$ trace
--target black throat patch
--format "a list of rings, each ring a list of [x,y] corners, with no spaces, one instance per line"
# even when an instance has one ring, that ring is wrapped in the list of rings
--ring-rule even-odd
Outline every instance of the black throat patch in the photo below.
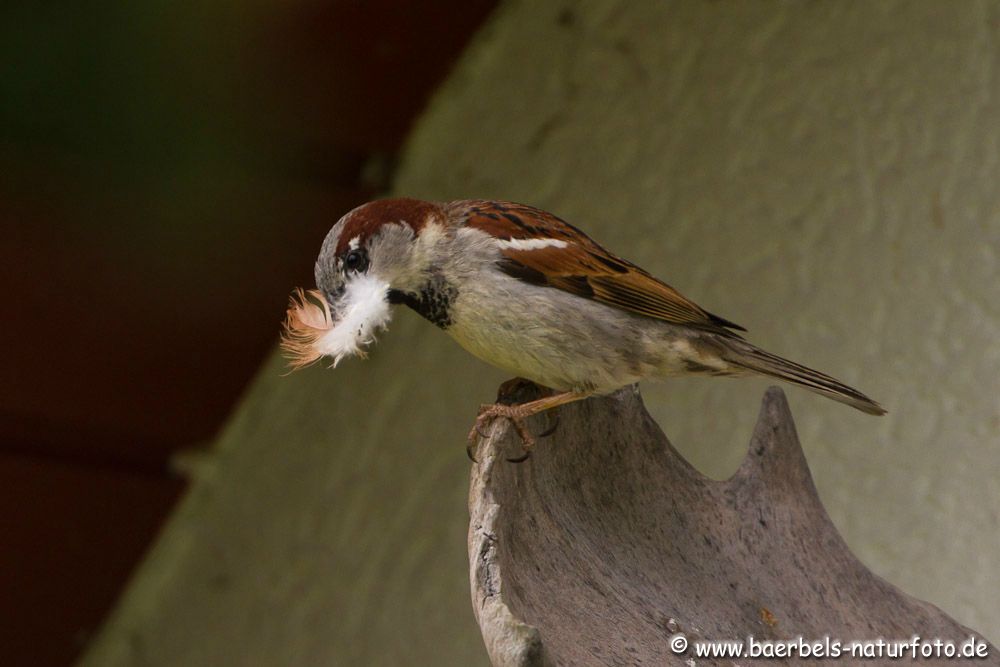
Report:
[[[424,286],[419,293],[404,292],[399,290],[389,290],[389,303],[406,305],[433,324],[442,329],[447,329],[452,323],[450,308],[458,294],[457,288],[438,274],[434,274]]]

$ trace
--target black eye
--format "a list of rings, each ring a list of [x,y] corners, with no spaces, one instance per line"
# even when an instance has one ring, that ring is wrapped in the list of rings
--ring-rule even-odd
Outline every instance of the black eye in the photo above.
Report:
[[[348,252],[345,256],[343,262],[345,270],[350,271],[364,272],[368,266],[368,259],[366,254],[363,250],[355,249]]]

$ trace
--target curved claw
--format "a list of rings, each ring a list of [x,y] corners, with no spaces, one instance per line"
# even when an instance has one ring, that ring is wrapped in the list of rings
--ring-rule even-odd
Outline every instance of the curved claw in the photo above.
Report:
[[[556,412],[551,419],[552,425],[536,437],[544,438],[552,435],[557,429],[559,425],[559,417]]]
[[[488,438],[488,434],[483,431],[483,427],[491,421],[495,417],[483,414],[492,406],[483,404],[480,408],[479,413],[467,438],[467,448],[466,446],[467,455],[472,462],[479,463],[475,457],[474,452],[478,446],[477,434],[482,439]]]
[[[526,461],[531,456],[531,452],[529,449],[525,449],[524,453],[518,457],[512,457],[506,458],[506,461],[513,463],[520,463]]]
[[[506,458],[507,461],[513,463],[519,463],[528,459],[531,455],[531,451],[534,445],[534,438],[527,428],[525,422],[521,419],[512,419],[513,426],[521,439],[524,453],[518,457]]]

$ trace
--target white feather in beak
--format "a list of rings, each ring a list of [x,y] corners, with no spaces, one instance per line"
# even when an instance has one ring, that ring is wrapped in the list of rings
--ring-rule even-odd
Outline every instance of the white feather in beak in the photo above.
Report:
[[[374,342],[376,333],[387,326],[392,316],[387,296],[390,285],[368,275],[357,275],[348,281],[343,294],[332,308],[320,291],[296,289],[291,297],[285,320],[281,345],[293,371],[307,366],[324,356],[333,357],[333,368],[347,355],[365,356],[364,347]]]

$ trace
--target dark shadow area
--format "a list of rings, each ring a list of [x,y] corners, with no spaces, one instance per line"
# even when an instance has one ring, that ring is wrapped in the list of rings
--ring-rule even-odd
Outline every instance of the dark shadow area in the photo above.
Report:
[[[386,189],[396,154],[414,118],[495,3],[491,0],[428,3],[346,2],[171,3],[155,1],[138,3],[6,3],[0,11],[0,215],[0,283],[10,298],[0,338],[5,353],[5,381],[0,388],[0,520],[5,546],[0,552],[0,663],[40,667],[70,664],[102,620],[186,484],[169,463],[176,452],[208,443],[274,343],[290,288],[311,283],[314,254],[329,227],[345,211]]]

